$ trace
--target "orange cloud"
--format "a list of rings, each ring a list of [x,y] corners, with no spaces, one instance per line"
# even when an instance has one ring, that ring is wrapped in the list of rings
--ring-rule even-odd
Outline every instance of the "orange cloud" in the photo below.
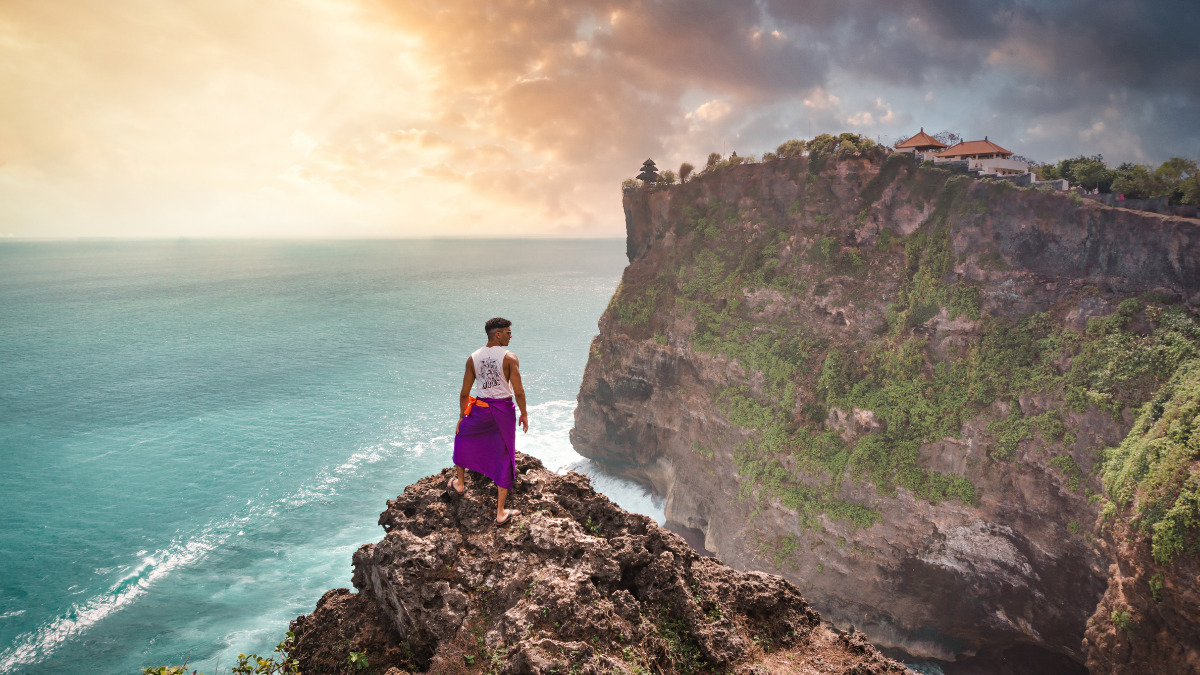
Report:
[[[1119,0],[1109,4],[1124,23],[1119,31],[1096,22],[1069,1],[1062,8],[997,10],[968,3],[949,11],[931,0],[902,3],[813,1],[639,0],[273,0],[188,3],[7,0],[0,7],[0,219],[6,230],[22,236],[130,235],[343,235],[350,220],[356,236],[425,235],[432,224],[438,234],[624,231],[616,186],[650,156],[663,168],[701,162],[714,149],[758,153],[788,138],[854,126],[880,134],[903,133],[918,115],[950,117],[938,126],[981,117],[1044,131],[1043,142],[1111,143],[1136,157],[1148,125],[1169,144],[1190,139],[1198,71],[1171,51],[1186,40],[1152,40],[1148,26],[1181,31],[1156,8]],[[1166,99],[1133,90],[1116,92],[1145,106],[1111,104],[1113,83],[1134,87],[1162,81],[1171,87]],[[1141,49],[1124,48],[1103,72],[1107,44],[1117,37]],[[1129,111],[1152,109],[1175,115],[1163,125]]]

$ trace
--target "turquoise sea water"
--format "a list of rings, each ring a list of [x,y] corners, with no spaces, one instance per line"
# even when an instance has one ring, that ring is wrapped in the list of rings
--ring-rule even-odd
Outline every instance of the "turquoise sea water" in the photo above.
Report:
[[[323,591],[349,585],[351,554],[359,545],[382,538],[376,515],[407,485],[448,465],[457,396],[465,356],[484,342],[482,323],[494,314],[510,318],[531,408],[531,431],[517,446],[559,470],[575,468],[591,474],[598,487],[624,506],[662,520],[661,505],[631,484],[605,477],[571,450],[567,437],[590,340],[625,263],[622,241],[497,241],[6,243],[0,249],[0,673],[136,673],[143,666],[187,661],[204,672],[227,671],[239,652],[269,652],[296,615],[311,611]]]

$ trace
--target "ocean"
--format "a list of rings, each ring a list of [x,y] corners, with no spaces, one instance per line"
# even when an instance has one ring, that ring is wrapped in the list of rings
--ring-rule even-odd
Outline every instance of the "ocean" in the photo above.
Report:
[[[663,504],[632,483],[606,476],[571,450],[568,435],[590,342],[625,264],[623,240],[390,240],[386,241],[263,241],[9,242],[0,244],[0,656],[0,674],[137,673],[145,666],[187,663],[205,673],[228,672],[239,652],[269,654],[295,616],[309,612],[327,589],[349,586],[351,553],[362,544],[383,538],[376,516],[407,485],[449,465],[458,391],[466,355],[484,343],[483,322],[497,314],[513,321],[512,351],[519,355],[530,407],[530,433],[518,436],[518,448],[558,471],[579,470],[620,505],[663,521]]]

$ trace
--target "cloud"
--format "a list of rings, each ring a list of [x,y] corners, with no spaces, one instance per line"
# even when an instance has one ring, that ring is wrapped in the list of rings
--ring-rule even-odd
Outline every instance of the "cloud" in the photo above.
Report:
[[[1105,124],[1101,121],[1097,121],[1089,128],[1080,130],[1079,133],[1080,138],[1086,141],[1101,134],[1105,131]]]
[[[422,167],[418,171],[419,175],[441,181],[458,182],[464,180],[465,176],[461,173],[451,168],[446,163],[439,163],[435,165]]]
[[[1018,0],[803,0],[494,0],[326,0],[181,3],[8,0],[0,9],[0,153],[0,222],[19,233],[82,233],[97,226],[132,233],[152,232],[170,215],[186,233],[270,232],[292,228],[339,233],[348,213],[375,234],[419,234],[430,221],[443,231],[461,232],[623,231],[616,186],[648,156],[670,168],[722,149],[757,155],[787,139],[850,129],[882,137],[908,137],[920,126],[993,139],[1022,154],[1045,159],[1102,152],[1110,161],[1160,161],[1173,154],[1200,154],[1194,111],[1200,108],[1200,65],[1192,52],[1200,11],[1194,0],[1064,0],[1052,4]],[[223,212],[208,207],[222,194]],[[180,216],[179,204],[198,205]]]
[[[420,129],[410,129],[390,132],[383,135],[384,142],[394,145],[405,145],[423,148],[433,148],[446,147],[452,144],[448,140],[438,133]]]
[[[707,122],[717,122],[729,116],[732,111],[732,106],[726,101],[718,99],[714,99],[701,105],[693,112],[687,115],[687,119],[698,119]]]
[[[863,127],[873,127],[879,124],[885,125],[899,120],[899,118],[888,103],[877,97],[872,104],[872,109],[858,112],[845,119],[846,123],[852,126]]]
[[[803,105],[811,109],[819,111],[825,111],[835,109],[841,100],[824,88],[816,87],[803,100]]]
[[[868,111],[862,111],[851,116],[846,119],[847,123],[853,126],[869,126],[875,123],[872,113]]]
[[[487,166],[508,165],[519,161],[517,156],[504,147],[492,144],[477,145],[460,147],[455,150],[453,156],[456,161],[464,163],[471,163],[478,166]]]
[[[318,142],[307,134],[300,130],[297,130],[292,133],[291,139],[292,145],[306,157],[317,147]]]

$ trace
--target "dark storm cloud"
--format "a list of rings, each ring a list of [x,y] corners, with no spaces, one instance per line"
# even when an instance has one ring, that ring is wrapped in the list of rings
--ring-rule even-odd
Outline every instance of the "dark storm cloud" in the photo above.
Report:
[[[1196,44],[1200,21],[1200,4],[1190,0],[1171,0],[1151,3],[1129,0],[1038,2],[930,0],[884,0],[857,2],[766,0],[765,11],[783,24],[822,29],[833,61],[842,67],[850,66],[865,77],[906,78],[913,82],[940,73],[960,80],[984,69],[994,50],[1020,46],[1046,60],[1040,63],[1027,62],[1028,67],[1046,67],[1068,84],[1084,73],[1099,82],[1117,82],[1134,89],[1166,85],[1196,90],[1200,76]]]
[[[949,2],[939,3],[917,0],[905,0],[852,3],[819,0],[815,2],[798,2],[794,0],[767,0],[764,10],[787,29],[811,29],[813,36],[823,44],[837,67],[871,78],[890,82],[917,85],[939,70],[938,78],[950,74],[957,80],[980,68],[989,51],[983,48],[1001,33],[998,23],[1003,20],[1004,11],[991,2]]]
[[[463,0],[429,3],[398,1],[385,3],[404,25],[421,35],[450,86],[458,90],[490,90],[488,99],[523,140],[564,151],[570,146],[643,147],[649,138],[677,127],[683,93],[700,89],[714,97],[735,99],[747,125],[760,114],[752,107],[798,99],[817,86],[841,95],[880,85],[934,92],[938,101],[977,116],[977,106],[1023,119],[1042,113],[1057,115],[1064,126],[1091,126],[1098,106],[1109,106],[1108,123],[1136,125],[1149,140],[1167,132],[1141,119],[1137,113],[1173,101],[1200,103],[1200,70],[1195,43],[1200,30],[1200,2],[1181,0],[1149,3],[1131,0],[1029,2],[1009,0],[733,0],[565,0],[503,0],[485,3]],[[528,118],[540,107],[556,115],[549,125]],[[637,133],[617,129],[618,122],[638,119]],[[622,139],[597,142],[596,130],[603,128]],[[537,64],[536,83],[518,80]],[[1111,107],[1123,103],[1130,108],[1114,119]]]
[[[1043,134],[1040,149],[1047,154],[1107,150],[1159,162],[1171,153],[1195,153],[1198,145],[1194,110],[1200,109],[1200,3],[1190,0],[1151,2],[1116,0],[1047,2],[927,0],[867,0],[860,2],[764,0],[763,9],[785,32],[806,30],[818,37],[833,67],[864,87],[872,83],[930,90],[940,103],[963,108],[958,125],[970,128],[984,110],[1002,118],[994,126],[1018,132],[1025,124]],[[1108,139],[1120,133],[1126,139],[1120,144],[1110,144]]]
[[[1196,94],[1200,91],[1200,54],[1197,50],[1197,32],[1200,28],[1200,4],[1193,2],[1131,2],[1127,0],[1110,0],[1090,3],[1072,3],[1056,12],[1027,11],[1013,24],[1013,38],[1047,46],[1054,59],[1054,71],[1065,78],[1085,76],[1093,80],[1139,91],[1164,91],[1176,89]]]
[[[597,47],[616,56],[637,69],[652,73],[664,84],[676,82],[749,98],[763,98],[798,92],[823,82],[829,65],[818,44],[775,35],[767,28],[760,8],[753,2],[706,1],[631,3],[622,11],[627,12],[610,32],[601,34],[596,41]]]
[[[1193,43],[1200,28],[1197,0],[1146,3],[1124,0],[1030,2],[1024,0],[449,0],[365,0],[416,41],[436,96],[470,130],[538,156],[548,169],[530,170],[530,190],[542,189],[546,205],[562,203],[562,186],[576,184],[600,193],[648,155],[664,158],[664,166],[683,160],[700,161],[707,152],[733,142],[742,153],[759,153],[794,135],[848,130],[894,138],[921,124],[952,128],[970,136],[991,134],[1022,154],[1049,160],[1083,151],[1123,159],[1163,161],[1182,138],[1195,147],[1196,130],[1181,112],[1200,104],[1200,72]]]

